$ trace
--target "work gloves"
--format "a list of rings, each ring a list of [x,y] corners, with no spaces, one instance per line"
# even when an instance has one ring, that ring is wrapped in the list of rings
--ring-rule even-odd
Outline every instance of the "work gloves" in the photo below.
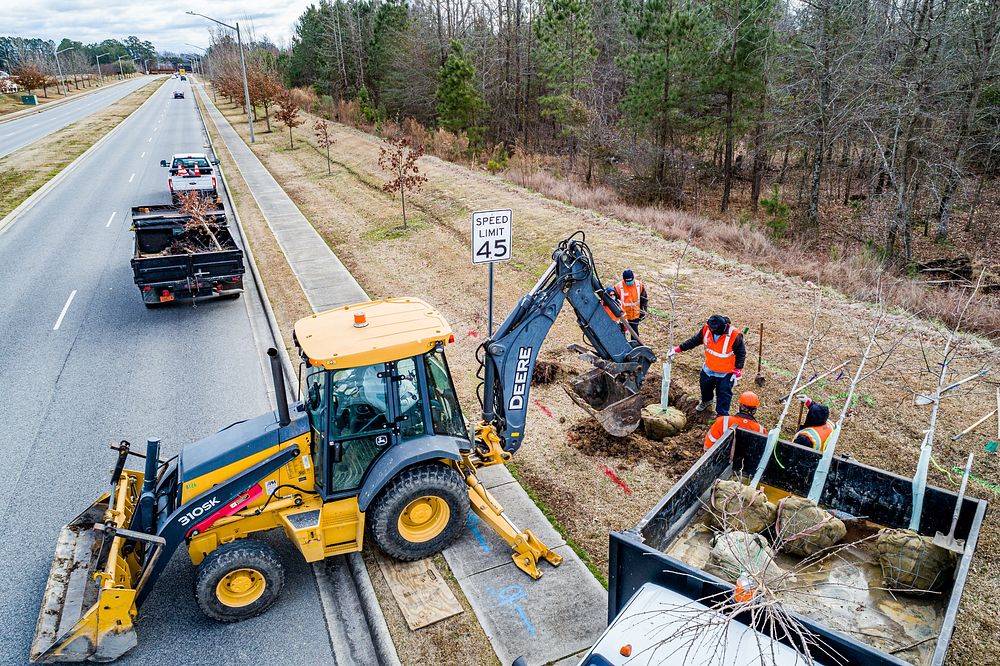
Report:
[[[739,369],[735,369],[732,375],[732,383],[735,384],[737,380],[741,379],[743,374],[743,370],[738,368]]]

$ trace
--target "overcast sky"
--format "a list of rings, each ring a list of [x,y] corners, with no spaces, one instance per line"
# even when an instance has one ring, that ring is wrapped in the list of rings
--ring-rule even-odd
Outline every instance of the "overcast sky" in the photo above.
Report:
[[[130,34],[151,41],[159,51],[192,51],[185,43],[207,46],[210,38],[207,27],[215,25],[202,18],[185,14],[189,10],[203,13],[232,25],[236,21],[241,22],[241,32],[251,25],[258,37],[265,35],[278,44],[290,43],[294,22],[309,4],[316,4],[319,0],[214,0],[210,2],[190,0],[159,2],[152,0],[0,0],[0,35],[43,38],[58,41],[65,37],[87,43],[99,42],[109,38],[123,39]]]

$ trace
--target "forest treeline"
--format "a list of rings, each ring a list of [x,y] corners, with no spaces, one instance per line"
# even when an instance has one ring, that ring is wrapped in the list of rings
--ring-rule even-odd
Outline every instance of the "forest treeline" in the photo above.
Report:
[[[833,209],[850,212],[874,236],[870,240],[886,257],[910,260],[915,229],[946,241],[960,218],[970,231],[997,174],[1000,143],[1000,4],[995,0],[494,0],[322,0],[300,16],[291,48],[272,60],[289,86],[307,86],[332,101],[355,100],[373,122],[408,118],[467,137],[472,150],[495,146],[558,155],[571,173],[586,181],[612,185],[630,199],[689,208],[692,197],[707,198],[724,213],[738,204],[755,212],[764,204],[776,234],[816,235]]]

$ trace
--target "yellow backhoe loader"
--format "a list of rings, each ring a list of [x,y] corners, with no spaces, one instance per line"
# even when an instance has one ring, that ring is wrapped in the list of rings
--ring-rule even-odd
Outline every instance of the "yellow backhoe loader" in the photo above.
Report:
[[[449,325],[435,309],[417,298],[396,298],[342,307],[302,319],[295,326],[295,344],[302,359],[301,399],[289,406],[277,351],[269,350],[277,403],[275,411],[230,426],[184,448],[174,460],[160,461],[158,440],[149,440],[142,455],[122,441],[108,491],[60,532],[30,654],[32,662],[111,661],[136,646],[135,618],[174,551],[183,543],[196,568],[195,599],[205,615],[225,623],[262,614],[277,599],[284,577],[282,564],[273,548],[253,536],[269,529],[282,529],[307,562],[361,550],[366,533],[388,556],[411,561],[440,552],[461,533],[470,508],[511,545],[514,563],[533,578],[541,577],[540,561],[556,566],[562,560],[527,529],[518,528],[477,478],[477,469],[509,460],[523,439],[531,377],[540,345],[567,299],[591,348],[582,351],[598,368],[568,390],[610,429],[627,432],[639,422],[638,388],[655,357],[647,347],[626,337],[618,322],[622,312],[605,296],[584,238],[574,235],[559,244],[547,271],[479,351],[482,375],[482,419],[469,430],[463,417],[443,349],[455,339]],[[125,469],[130,455],[146,459],[143,472]]]

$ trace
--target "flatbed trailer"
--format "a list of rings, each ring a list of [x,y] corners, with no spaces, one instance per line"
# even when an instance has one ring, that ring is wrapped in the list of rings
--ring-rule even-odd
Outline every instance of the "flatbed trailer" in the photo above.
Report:
[[[242,250],[238,248],[228,226],[224,210],[220,208],[207,216],[215,228],[215,235],[223,249],[197,252],[167,253],[166,249],[189,233],[184,226],[192,219],[189,215],[171,205],[146,205],[131,208],[132,227],[135,237],[134,255],[131,261],[135,282],[147,307],[154,307],[182,298],[194,299],[216,295],[237,298],[243,290],[243,277],[245,270]]]
[[[634,528],[610,534],[608,631],[581,663],[602,666],[627,662],[622,655],[622,623],[632,623],[626,634],[635,637],[637,649],[648,642],[651,630],[638,625],[657,616],[649,610],[650,596],[658,587],[664,597],[681,597],[710,606],[719,598],[732,597],[735,585],[696,566],[697,539],[690,536],[701,531],[712,485],[718,479],[751,478],[765,449],[766,437],[736,429],[717,445],[705,453],[667,494]],[[988,502],[967,496],[963,499],[955,537],[965,540],[965,550],[938,597],[918,597],[871,588],[854,590],[842,599],[818,596],[814,613],[800,603],[787,611],[822,648],[810,651],[814,662],[855,666],[920,664],[943,665]],[[871,528],[907,528],[912,502],[912,480],[841,457],[835,457],[819,505],[861,518]],[[806,495],[821,454],[810,449],[779,440],[773,457],[761,479],[769,495]],[[927,536],[948,532],[958,495],[953,492],[928,485],[918,532]],[[704,649],[684,664],[785,663],[762,650],[756,662],[743,659],[706,661]],[[771,626],[754,627],[758,641],[774,641],[795,648],[792,641]],[[652,660],[632,652],[632,664],[676,664],[677,654],[661,651]],[[896,645],[909,639],[879,633],[889,626],[918,637],[909,645]],[[731,614],[741,631],[749,630],[749,612]],[[863,573],[871,565],[862,559],[845,564],[846,570]],[[877,630],[849,626],[852,615],[858,623],[873,622]],[[645,605],[637,621],[635,607],[627,609],[632,600]],[[675,618],[668,611],[659,623],[669,625]],[[846,605],[838,617],[838,604]]]

